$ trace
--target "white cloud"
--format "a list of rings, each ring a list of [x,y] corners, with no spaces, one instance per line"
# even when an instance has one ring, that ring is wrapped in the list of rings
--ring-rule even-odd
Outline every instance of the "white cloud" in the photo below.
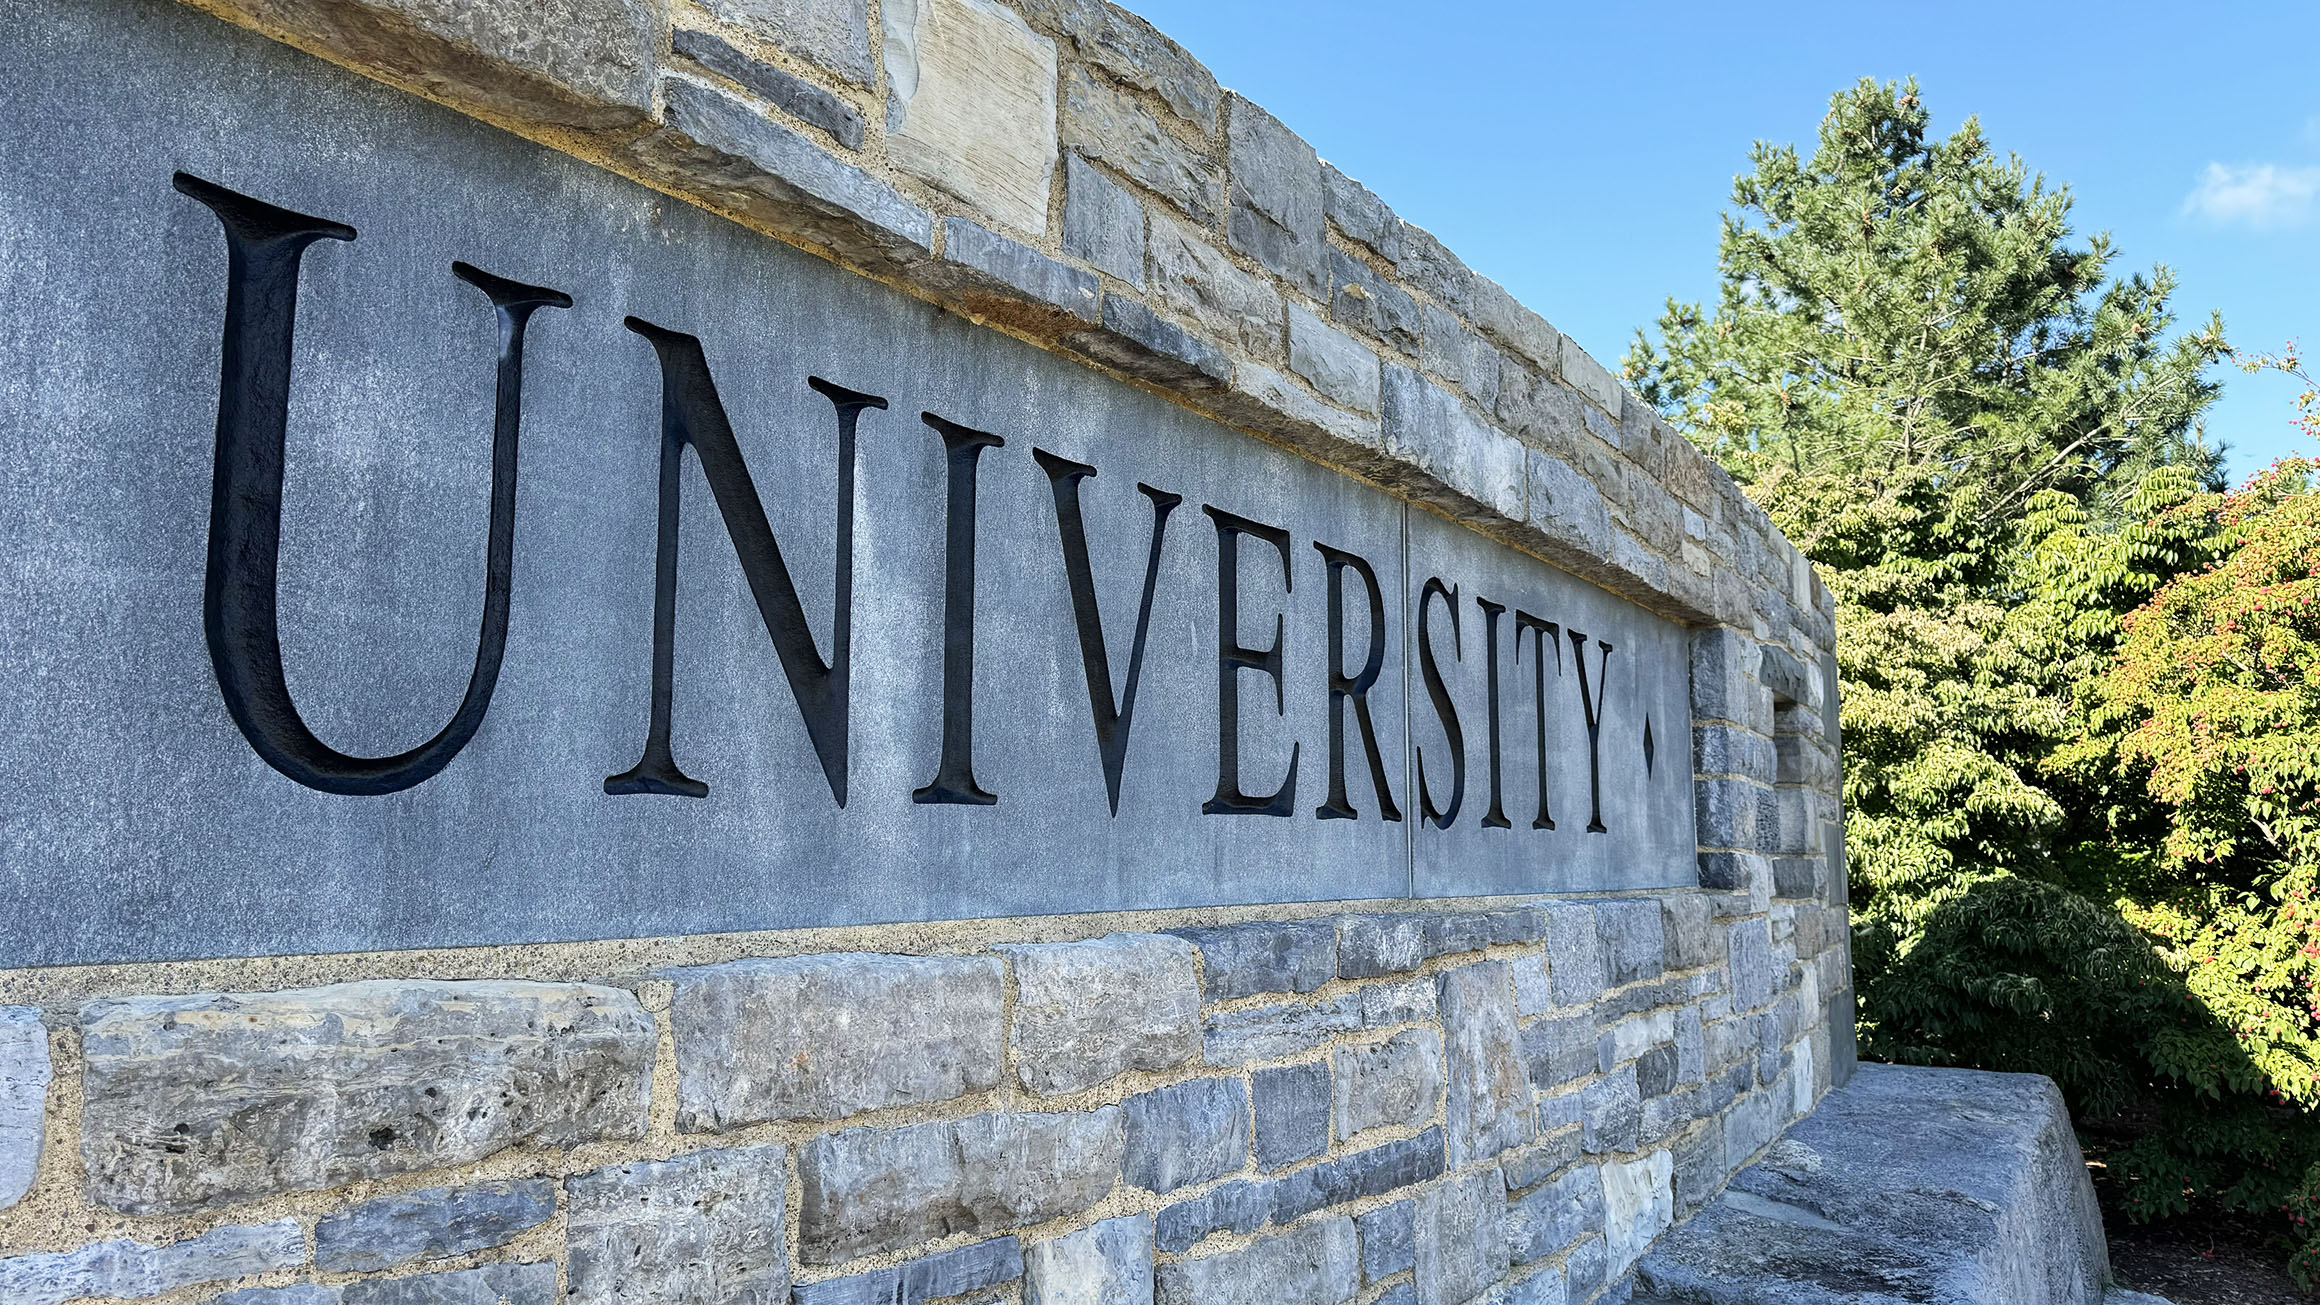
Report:
[[[2299,226],[2313,219],[2320,196],[2320,167],[2296,167],[2268,163],[2237,165],[2210,162],[2183,204],[2183,212],[2220,224],[2241,225],[2257,229],[2276,229]]]

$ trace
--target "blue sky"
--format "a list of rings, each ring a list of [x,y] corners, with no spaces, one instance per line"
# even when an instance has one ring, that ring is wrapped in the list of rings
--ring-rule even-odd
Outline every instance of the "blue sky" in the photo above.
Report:
[[[1223,83],[1269,108],[1330,159],[1611,364],[1671,294],[1692,300],[1713,294],[1716,217],[1757,138],[1809,145],[1830,93],[1860,77],[1915,77],[1942,132],[1978,113],[1991,142],[2073,189],[2077,230],[2113,232],[2120,272],[2164,262],[2177,272],[2179,325],[2220,309],[2235,346],[2272,351],[2293,336],[2320,356],[2320,81],[2310,70],[2320,39],[2320,4],[2003,3],[1542,5],[1496,0],[1126,0],[1209,65]],[[2207,432],[2229,445],[2235,479],[2295,447],[2291,382],[2230,372]]]

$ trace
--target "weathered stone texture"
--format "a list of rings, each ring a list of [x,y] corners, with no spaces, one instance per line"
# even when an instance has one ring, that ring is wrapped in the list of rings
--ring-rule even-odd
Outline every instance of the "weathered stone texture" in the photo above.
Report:
[[[1106,1220],[1031,1246],[1025,1253],[1024,1305],[1154,1305],[1154,1256],[1153,1221],[1150,1215],[1132,1215]]]
[[[1266,1225],[1273,1212],[1271,1184],[1234,1179],[1211,1188],[1201,1194],[1163,1208],[1153,1221],[1157,1249],[1171,1254],[1183,1252],[1213,1232],[1224,1231],[1247,1233]]]
[[[865,1301],[886,1305],[916,1305],[920,1302],[952,1298],[1017,1281],[1024,1276],[1025,1260],[1017,1238],[1010,1236],[933,1253],[898,1265],[796,1286],[792,1298],[794,1305],[862,1305]]]
[[[1158,95],[1176,114],[1205,131],[1216,129],[1221,92],[1213,75],[1195,58],[1139,16],[1105,0],[1016,0],[1016,8],[1059,29],[1088,61],[1117,80]]]
[[[477,1305],[481,1302],[510,1305],[558,1305],[556,1265],[547,1261],[521,1264],[503,1263],[465,1269],[354,1282],[337,1289],[339,1305]],[[282,1305],[307,1305],[301,1297],[289,1297]]]
[[[773,65],[753,58],[711,33],[681,28],[672,32],[672,50],[809,125],[823,129],[846,149],[860,149],[866,126],[860,111],[845,99]]]
[[[126,1239],[95,1243],[69,1252],[35,1253],[0,1259],[0,1300],[13,1305],[49,1305],[84,1297],[137,1299],[194,1286],[304,1265],[307,1255],[304,1233],[297,1219],[282,1219],[263,1224],[220,1227],[193,1238],[160,1246]]]
[[[837,1120],[868,1110],[946,1100],[997,1086],[1001,1070],[1003,966],[994,958],[838,954],[750,961],[676,971],[670,1019],[679,1072],[678,1127],[690,1131],[719,1131],[766,1120]]]
[[[1347,177],[1334,166],[1324,162],[1322,166],[1325,217],[1348,237],[1386,258],[1392,259],[1400,222],[1382,200],[1365,186]]]
[[[1323,188],[1321,166],[1314,149],[1263,109],[1236,95],[1227,95],[1227,160],[1231,181],[1228,239],[1233,248],[1250,256],[1307,294],[1319,298],[1328,294],[1329,282],[1323,233]]]
[[[1362,1281],[1367,1285],[1413,1268],[1415,1261],[1415,1202],[1403,1199],[1355,1217],[1360,1246]]]
[[[787,1300],[791,1279],[785,1253],[786,1175],[784,1148],[772,1146],[697,1151],[665,1160],[611,1166],[567,1180],[566,1242],[571,1298],[608,1305],[682,1300],[714,1305],[769,1305]]]
[[[1672,1225],[1674,1204],[1671,1153],[1662,1149],[1631,1161],[1609,1161],[1601,1166],[1610,1273],[1623,1273],[1655,1238]]]
[[[1459,399],[1408,368],[1388,365],[1384,370],[1382,410],[1386,452],[1395,459],[1427,475],[1464,501],[1448,505],[1471,517],[1477,507],[1514,521],[1524,519],[1525,451],[1517,441],[1478,419]]]
[[[1065,201],[1062,238],[1064,252],[1140,289],[1145,283],[1145,230],[1142,206],[1131,191],[1115,183],[1075,152],[1065,155]]]
[[[1030,1090],[1045,1095],[1075,1092],[1132,1069],[1163,1070],[1190,1060],[1201,1051],[1200,997],[1192,944],[1167,935],[1118,933],[1086,942],[1014,946],[1002,949],[1012,958],[1017,986],[1011,1041],[1019,1079]]]
[[[371,1272],[418,1259],[439,1258],[500,1245],[555,1216],[556,1184],[547,1178],[432,1189],[376,1199],[318,1220],[314,1228],[315,1266],[325,1272]]]
[[[1057,162],[1057,59],[1054,41],[1033,31],[1017,13],[991,0],[886,0],[880,6],[888,97],[887,155],[897,167],[1003,223],[1036,236],[1047,231],[1049,187]]]
[[[1215,221],[1224,207],[1220,169],[1204,152],[1172,135],[1140,101],[1081,68],[1066,69],[1062,89],[1061,143],[1092,159],[1099,159],[1123,175],[1168,200],[1202,225]]]
[[[1586,1235],[1599,1233],[1604,1229],[1606,1205],[1601,1169],[1591,1163],[1571,1166],[1507,1205],[1505,1233],[1515,1263],[1526,1263],[1553,1256]]]
[[[1330,314],[1333,321],[1364,332],[1405,353],[1418,353],[1421,344],[1422,319],[1418,303],[1406,290],[1350,254],[1334,248],[1329,251],[1331,278]]]
[[[1289,363],[1292,370],[1312,383],[1324,396],[1336,402],[1364,412],[1377,413],[1380,400],[1381,375],[1378,357],[1372,350],[1330,326],[1301,305],[1291,304],[1288,310]]]
[[[1206,927],[1172,931],[1201,949],[1205,999],[1219,1001],[1269,992],[1310,992],[1334,978],[1337,965],[1337,935],[1327,920]]]
[[[1284,300],[1278,289],[1264,279],[1241,269],[1194,227],[1156,212],[1149,214],[1148,247],[1151,262],[1152,292],[1163,305],[1192,319],[1200,328],[1265,361],[1277,361],[1283,356]]]
[[[1250,1076],[1254,1122],[1254,1153],[1258,1167],[1269,1170],[1322,1153],[1329,1145],[1332,1098],[1330,1066],[1326,1061],[1253,1070]]]
[[[1246,1165],[1250,1148],[1248,1085],[1239,1077],[1194,1079],[1127,1098],[1121,1105],[1125,1131],[1124,1180],[1151,1192],[1164,1193],[1241,1169]]]
[[[1504,1273],[1510,1260],[1502,1226],[1505,1204],[1501,1175],[1493,1168],[1449,1179],[1423,1192],[1415,1201],[1415,1280],[1418,1298],[1423,1301],[1467,1301],[1479,1295]]]
[[[1203,1058],[1211,1065],[1233,1066],[1287,1057],[1320,1046],[1340,1034],[1364,1027],[1359,996],[1349,993],[1318,1004],[1292,1003],[1216,1012],[1205,1018]]]
[[[1100,281],[1095,274],[1052,259],[1023,243],[997,234],[964,218],[943,219],[942,266],[931,274],[952,282],[970,307],[983,314],[1043,328],[1073,328],[1099,320]]]
[[[0,1211],[14,1205],[29,1191],[37,1175],[45,1137],[45,1099],[52,1072],[47,1033],[37,1010],[27,1007],[0,1007]]]
[[[592,985],[382,980],[272,993],[135,998],[94,1003],[82,1011],[85,1051],[83,1152],[95,1201],[131,1213],[200,1209],[257,1194],[324,1189],[364,1178],[474,1162],[509,1147],[640,1137],[644,1131],[655,1042],[654,1024],[631,993]]]
[[[1284,1224],[1318,1210],[1405,1187],[1440,1176],[1444,1171],[1443,1131],[1437,1126],[1420,1134],[1342,1156],[1289,1173],[1272,1184],[1272,1221]]]
[[[800,1254],[808,1263],[831,1263],[961,1232],[988,1233],[1024,1226],[1091,1207],[1120,1182],[1123,1147],[1121,1110],[1106,1107],[1080,1114],[992,1114],[885,1129],[857,1128],[817,1137],[801,1147],[798,1160],[804,1195],[800,1215]]]
[[[1362,1022],[1365,1027],[1378,1028],[1404,1023],[1433,1021],[1437,1016],[1438,1006],[1434,983],[1429,978],[1415,978],[1394,982],[1369,985],[1360,990]]]
[[[1380,1126],[1416,1126],[1431,1121],[1440,1100],[1442,1085],[1442,1034],[1435,1029],[1411,1029],[1381,1043],[1339,1047],[1334,1054],[1335,1126],[1338,1139],[1347,1139],[1368,1128]]]
[[[1507,964],[1490,960],[1449,970],[1437,976],[1447,1071],[1446,1113],[1452,1167],[1489,1158],[1532,1137],[1531,1083],[1516,1049],[1517,1028]]]
[[[876,73],[869,36],[867,0],[702,0],[709,12],[721,21],[738,26],[755,38],[773,43],[861,86],[873,85]]]
[[[1347,1217],[1330,1217],[1261,1238],[1244,1247],[1160,1266],[1155,1297],[1159,1305],[1338,1305],[1351,1301],[1357,1290],[1357,1247],[1353,1221]]]

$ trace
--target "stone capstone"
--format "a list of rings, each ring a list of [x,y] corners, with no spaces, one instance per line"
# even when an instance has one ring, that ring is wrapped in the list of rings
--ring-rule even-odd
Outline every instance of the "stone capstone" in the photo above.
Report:
[[[2109,1262],[2098,1208],[2061,1093],[2043,1076],[1863,1063],[1847,1086],[1832,1090],[1757,1161],[1733,1177],[1725,1192],[1658,1242],[1637,1266],[1640,1289],[1676,1303],[1743,1298],[1775,1305],[1816,1301],[2014,1300],[2070,1303],[2103,1301]]]
[[[29,1191],[37,1175],[45,1139],[45,1099],[52,1072],[47,1033],[37,1010],[29,1007],[0,1007],[0,1211],[15,1205]]]
[[[1107,0],[1018,0],[1017,8],[1060,29],[1089,62],[1120,81],[1158,95],[1176,114],[1207,132],[1215,129],[1221,92],[1212,74],[1182,47],[1152,27],[1146,20]]]
[[[259,1194],[320,1190],[383,1175],[468,1164],[516,1145],[572,1146],[585,1141],[638,1138],[644,1134],[656,1037],[653,1021],[629,991],[583,984],[377,980],[283,992],[136,998],[92,1003],[81,1011],[85,1054],[83,1148],[92,1200],[130,1214],[196,1210]]]
[[[990,317],[1042,328],[1077,328],[1099,320],[1100,279],[1093,273],[1055,260],[1018,241],[999,235],[963,218],[944,218],[942,266],[930,273],[952,284],[971,308]]]
[[[1337,975],[1337,931],[1327,920],[1277,923],[1268,922],[1183,929],[1171,931],[1201,949],[1205,1000],[1219,1001],[1271,992],[1310,993]]]
[[[1410,1029],[1380,1043],[1340,1047],[1334,1052],[1335,1130],[1340,1141],[1376,1126],[1418,1126],[1432,1120],[1442,1089],[1442,1034],[1434,1029]]]
[[[998,1086],[1003,1038],[1003,965],[994,958],[837,954],[778,959],[758,959],[670,972],[675,988],[669,1015],[679,1074],[677,1124],[685,1131],[719,1131],[770,1120],[836,1120],[869,1110],[947,1100]]]
[[[1139,289],[1144,285],[1145,241],[1142,205],[1128,189],[1116,184],[1076,152],[1064,155],[1066,180],[1062,243],[1064,251]]]
[[[1262,1237],[1244,1246],[1197,1259],[1187,1259],[1159,1266],[1155,1297],[1159,1305],[1341,1305],[1352,1300],[1357,1290],[1357,1244],[1353,1221],[1342,1216],[1319,1219],[1285,1232]]]
[[[551,1179],[539,1178],[425,1190],[373,1200],[316,1221],[314,1266],[324,1272],[371,1272],[418,1259],[440,1258],[500,1245],[555,1216],[557,1186]]]
[[[1525,451],[1519,442],[1477,418],[1461,399],[1408,368],[1391,364],[1384,369],[1382,416],[1387,455],[1423,472],[1465,502],[1445,501],[1444,506],[1462,510],[1470,518],[1480,509],[1506,519],[1521,520],[1524,516]]]
[[[1503,1180],[1495,1167],[1445,1180],[1421,1193],[1415,1201],[1415,1283],[1420,1301],[1467,1301],[1479,1295],[1505,1273],[1509,1263],[1506,1240],[1501,1229],[1505,1205]]]
[[[1015,11],[988,0],[886,0],[880,7],[888,95],[887,154],[895,166],[1011,227],[1038,237],[1047,230],[1049,189],[1057,161],[1057,56],[1054,41],[1033,31]]]
[[[1134,299],[1108,294],[1101,304],[1102,329],[1079,332],[1063,338],[1063,345],[1127,374],[1188,390],[1213,390],[1230,379],[1234,368],[1230,356],[1213,344],[1158,315]]]
[[[1270,1170],[1323,1153],[1330,1143],[1332,1097],[1330,1065],[1326,1061],[1258,1069],[1250,1073],[1254,1126],[1254,1153],[1259,1168]]]
[[[1127,1098],[1120,1106],[1124,1122],[1124,1178],[1129,1184],[1162,1194],[1244,1168],[1250,1149],[1248,1088],[1240,1077],[1197,1078]]]
[[[1262,264],[1308,295],[1319,298],[1328,294],[1329,282],[1323,237],[1323,187],[1321,165],[1313,148],[1264,110],[1238,95],[1227,95],[1227,163],[1232,180],[1227,228],[1230,246]]]
[[[1154,1305],[1154,1236],[1152,1216],[1139,1214],[1114,1218],[1033,1245],[1024,1252],[1024,1305]]]
[[[1090,159],[1101,160],[1116,171],[1170,201],[1198,223],[1212,223],[1223,208],[1222,187],[1217,165],[1200,149],[1185,143],[1168,130],[1138,99],[1076,65],[1063,75],[1062,143]]]
[[[1012,959],[1017,987],[1011,1042],[1020,1082],[1035,1094],[1054,1095],[1083,1090],[1128,1071],[1168,1069],[1191,1059],[1201,1051],[1200,997],[1192,944],[1166,935],[1119,933],[1084,942],[1024,945],[1001,948]]]
[[[1454,1168],[1491,1157],[1532,1138],[1531,1081],[1516,1047],[1517,1032],[1509,969],[1504,961],[1485,961],[1448,970],[1437,976],[1447,1082],[1446,1108],[1450,1161]]]
[[[711,33],[679,28],[672,31],[672,51],[721,76],[803,122],[829,132],[838,143],[848,149],[860,149],[866,127],[860,111],[843,98],[775,66],[752,58]]]
[[[783,1147],[777,1145],[697,1151],[665,1160],[611,1166],[567,1179],[567,1269],[571,1299],[610,1305],[681,1300],[709,1305],[769,1305],[787,1300],[791,1280],[785,1252],[786,1172]]]
[[[867,87],[874,84],[876,71],[869,38],[867,0],[705,0],[706,8],[720,21],[740,27],[757,39],[770,42],[856,84]]]
[[[1024,1276],[1025,1261],[1017,1238],[1010,1236],[942,1251],[901,1264],[854,1275],[796,1285],[792,1299],[795,1305],[916,1305],[921,1302],[951,1298],[1017,1281]]]
[[[140,1299],[198,1285],[302,1266],[308,1261],[304,1231],[297,1219],[283,1219],[261,1224],[220,1227],[190,1239],[159,1246],[125,1239],[100,1242],[66,1252],[24,1254],[0,1259],[0,1300],[13,1305],[50,1305],[86,1297]]]
[[[800,1255],[807,1263],[828,1264],[958,1233],[979,1234],[1026,1226],[1089,1208],[1119,1184],[1124,1136],[1120,1108],[1106,1107],[1080,1114],[990,1114],[891,1128],[855,1128],[816,1137],[799,1148],[803,1198],[799,1216]]]

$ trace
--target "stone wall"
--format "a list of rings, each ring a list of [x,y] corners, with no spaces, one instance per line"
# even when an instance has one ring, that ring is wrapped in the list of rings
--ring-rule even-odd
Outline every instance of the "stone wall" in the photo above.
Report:
[[[1851,1018],[1828,591],[1734,484],[1579,348],[1134,16],[1093,0],[546,0],[198,0],[205,10],[656,187],[1385,488],[1689,626],[1699,886],[1655,894],[1212,909],[417,952],[0,970],[0,1299],[690,1301],[1554,1301],[1622,1298],[1639,1255],[1851,1069]]]

